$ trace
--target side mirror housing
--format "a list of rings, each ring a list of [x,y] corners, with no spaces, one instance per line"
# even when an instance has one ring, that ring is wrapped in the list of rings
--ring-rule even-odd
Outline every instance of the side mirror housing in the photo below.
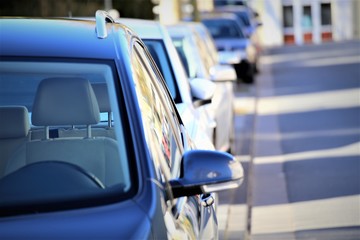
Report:
[[[194,99],[194,102],[193,100],[195,106],[199,105],[199,106],[203,104],[201,103],[207,104],[205,103],[210,103],[215,91],[216,85],[216,84],[209,80],[204,78],[192,78],[194,79],[190,79],[189,83],[190,85],[191,93]]]
[[[237,76],[236,75],[235,69],[232,66],[228,65],[214,65],[210,70],[210,72],[211,80],[215,82],[230,81],[236,81]]]
[[[232,155],[224,152],[204,150],[193,150],[184,154],[182,161],[182,170],[180,178],[169,181],[172,188],[173,197],[176,198],[184,196],[190,196],[198,194],[203,194],[225,190],[239,187],[243,181],[244,173],[240,162],[236,161]]]

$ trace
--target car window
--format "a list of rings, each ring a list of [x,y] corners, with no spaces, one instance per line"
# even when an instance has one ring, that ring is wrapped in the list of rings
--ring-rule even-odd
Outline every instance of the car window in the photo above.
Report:
[[[165,81],[173,99],[174,99],[175,103],[182,103],[181,98],[179,92],[178,85],[177,85],[173,70],[164,44],[162,40],[155,40],[143,39],[143,41],[146,45],[148,49],[159,69],[164,78]]]
[[[235,20],[229,19],[204,19],[203,22],[208,28],[210,33],[214,39],[229,38],[245,38],[245,37],[240,27],[236,22]]]
[[[210,54],[208,49],[207,50],[206,44],[201,38],[198,33],[194,31],[193,34],[194,40],[198,50],[199,50],[199,54],[206,70],[210,72],[210,68],[216,64]],[[209,56],[210,55],[210,58]]]
[[[183,38],[177,37],[172,37],[172,40],[177,51],[186,71],[188,77],[191,78],[196,78],[198,74],[197,74],[199,66],[199,64],[194,56],[194,53],[190,42],[188,38],[184,37]]]
[[[246,26],[250,26],[251,25],[250,21],[250,17],[248,13],[244,11],[245,12],[241,12],[241,11],[239,12],[235,12],[235,13],[240,20],[241,18],[242,23]]]
[[[134,50],[132,57],[132,64],[135,71],[136,91],[138,96],[140,108],[142,114],[144,128],[149,150],[155,165],[157,168],[158,178],[163,181],[167,178],[175,177],[179,175],[179,171],[178,167],[183,151],[181,137],[180,125],[177,119],[176,113],[170,98],[160,77],[154,70],[155,67],[148,57],[143,47],[137,42],[134,46]],[[177,168],[177,172],[173,170]]]
[[[86,202],[86,206],[97,205],[109,200],[109,195],[115,194],[117,199],[128,198],[136,186],[131,179],[136,173],[130,170],[132,164],[130,151],[131,139],[126,133],[128,128],[124,116],[124,107],[119,108],[117,99],[123,102],[121,95],[117,96],[115,82],[118,82],[115,64],[110,61],[90,61],[67,59],[17,58],[2,58],[0,65],[0,93],[1,129],[8,128],[6,139],[1,138],[0,155],[0,208],[5,207],[23,209],[19,206],[29,205],[38,206],[46,205],[47,210],[56,210],[64,201],[67,204],[60,208],[68,208],[79,207],[79,201]],[[23,129],[20,135],[18,129]],[[89,184],[82,185],[85,181]],[[20,116],[19,110],[23,111]]]
[[[206,48],[210,55],[212,59],[214,65],[218,63],[219,61],[218,53],[216,47],[215,43],[212,37],[208,31],[205,27],[202,28],[202,27],[197,30],[200,37],[204,42],[206,46]]]

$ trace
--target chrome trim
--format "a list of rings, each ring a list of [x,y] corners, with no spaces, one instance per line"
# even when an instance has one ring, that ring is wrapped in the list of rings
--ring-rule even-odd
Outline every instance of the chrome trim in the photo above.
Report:
[[[214,184],[208,185],[203,185],[201,188],[204,193],[209,193],[214,192],[231,189],[239,187],[242,183],[243,182],[243,178],[241,178],[236,180],[228,182]]]
[[[87,138],[91,138],[92,137],[91,134],[91,125],[87,125]]]

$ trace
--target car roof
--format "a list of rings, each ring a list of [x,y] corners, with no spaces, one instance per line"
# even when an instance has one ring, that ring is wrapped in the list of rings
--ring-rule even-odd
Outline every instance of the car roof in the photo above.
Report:
[[[142,40],[160,40],[164,42],[165,49],[170,59],[171,57],[170,63],[172,70],[174,74],[174,79],[178,87],[180,94],[181,102],[192,103],[192,100],[190,94],[190,90],[185,70],[183,67],[180,59],[173,44],[170,36],[168,32],[164,26],[157,21],[152,20],[132,19],[126,18],[116,19],[116,21],[124,24],[134,30]]]
[[[141,38],[162,39],[163,34],[160,23],[157,21],[152,20],[136,19],[125,18],[121,18],[116,20],[117,23],[121,23],[127,26],[137,33]]]
[[[51,19],[21,18],[0,18],[1,34],[1,46],[0,51],[2,56],[24,56],[53,57],[111,59],[117,58],[114,50],[118,41],[114,41],[115,35],[133,34],[123,25],[119,24],[107,25],[108,36],[102,39],[97,37],[96,28],[96,24],[94,20],[66,19],[61,19],[55,18]]]
[[[201,20],[209,20],[226,19],[230,19],[237,20],[237,17],[235,13],[228,13],[218,12],[220,13],[214,12],[210,12],[212,13],[205,13],[201,14]]]
[[[245,12],[250,11],[249,7],[241,5],[227,5],[225,6],[216,6],[214,10],[217,11],[232,11],[241,12],[239,11]]]
[[[167,28],[169,32],[172,37],[178,37],[191,36],[192,32],[192,28],[191,27],[188,23],[181,22],[176,24],[167,26]]]

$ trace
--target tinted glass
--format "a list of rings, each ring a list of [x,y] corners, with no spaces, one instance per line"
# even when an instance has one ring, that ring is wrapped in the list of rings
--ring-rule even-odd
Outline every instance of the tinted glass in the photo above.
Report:
[[[312,21],[311,6],[304,6],[303,9],[302,26],[305,28],[311,28],[312,26]]]
[[[238,18],[241,19],[242,23],[246,26],[250,26],[251,25],[250,21],[250,17],[248,13],[244,11],[245,12],[235,12]]]
[[[293,13],[293,7],[291,6],[283,6],[283,26],[286,27],[293,27],[294,23],[293,25],[293,18],[294,20]]]
[[[189,39],[185,38],[172,38],[175,47],[183,64],[186,71],[187,75],[189,78],[193,78],[197,77],[197,70],[199,66],[197,65],[199,64],[195,59],[192,47],[189,41]]]
[[[245,37],[241,30],[239,25],[237,24],[235,20],[227,19],[207,19],[202,21],[206,26],[209,30],[210,33],[214,39],[229,38],[245,38]]]
[[[331,20],[331,4],[329,3],[322,3],[321,6],[321,24],[324,25],[331,25],[332,21]]]
[[[3,114],[0,128],[7,128],[6,139],[1,135],[0,158],[0,208],[14,209],[35,212],[48,211],[66,208],[74,208],[101,204],[115,199],[124,199],[130,197],[129,193],[135,186],[132,181],[130,166],[128,147],[131,143],[131,137],[126,135],[127,125],[123,117],[123,112],[119,111],[118,100],[123,96],[116,96],[116,77],[114,64],[109,62],[54,61],[18,59],[9,61],[4,60],[0,62],[0,110]],[[25,107],[22,115],[11,112],[18,107]],[[21,135],[19,129],[24,129]]]
[[[160,40],[144,40],[144,42],[158,67],[165,80],[167,84],[167,86],[176,104],[177,103],[182,103],[175,77],[174,76],[173,69],[164,45],[162,41]]]
[[[158,174],[160,180],[165,181],[166,178],[170,178],[170,169],[174,168],[173,163],[178,161],[181,157],[182,148],[179,125],[175,111],[174,106],[169,98],[166,90],[161,80],[157,75],[155,71],[153,71],[154,67],[147,57],[146,53],[140,45],[136,45],[134,55],[133,53],[132,62],[135,72],[136,90],[140,104],[140,108],[142,115],[143,124],[146,132],[146,139],[150,153],[155,162],[155,166],[159,166],[157,170]]]

